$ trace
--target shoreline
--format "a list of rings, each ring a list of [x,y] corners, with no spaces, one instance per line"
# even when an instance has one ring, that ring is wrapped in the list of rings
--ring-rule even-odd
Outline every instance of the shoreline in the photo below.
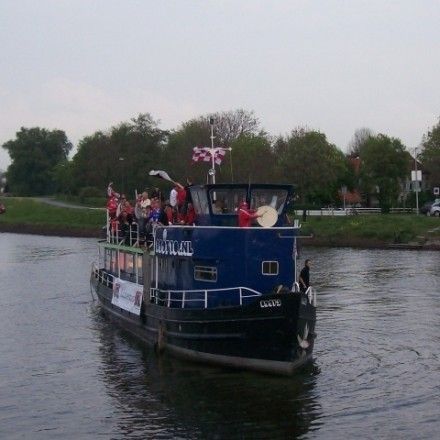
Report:
[[[49,225],[33,224],[11,223],[6,223],[0,222],[0,233],[12,233],[36,235],[54,236],[63,237],[100,238],[100,229],[87,227],[75,228],[70,228],[64,225]]]
[[[419,250],[440,251],[440,241],[428,242],[423,244],[417,243],[391,243],[379,240],[359,238],[357,237],[341,239],[314,237],[305,237],[299,239],[299,247],[335,247],[333,248],[347,247],[361,249],[388,249]],[[12,233],[51,236],[81,238],[101,238],[101,230],[97,228],[86,227],[76,228],[70,228],[64,225],[51,225],[12,223],[6,223],[0,222],[0,233]]]

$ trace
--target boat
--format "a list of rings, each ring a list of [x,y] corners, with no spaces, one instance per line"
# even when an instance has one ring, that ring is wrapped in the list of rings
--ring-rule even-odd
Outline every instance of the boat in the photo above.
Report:
[[[120,228],[114,228],[108,221],[106,238],[99,241],[99,258],[92,266],[90,282],[104,313],[110,320],[148,344],[153,345],[159,355],[165,353],[194,361],[267,373],[288,375],[312,359],[315,336],[316,308],[316,291],[311,287],[302,292],[297,281],[297,241],[300,227],[297,220],[291,225],[286,213],[294,194],[292,185],[264,184],[209,184],[188,187],[196,216],[193,224],[154,225],[150,240],[143,243],[134,223],[122,238]],[[240,206],[245,203],[255,212],[256,224],[239,226]]]

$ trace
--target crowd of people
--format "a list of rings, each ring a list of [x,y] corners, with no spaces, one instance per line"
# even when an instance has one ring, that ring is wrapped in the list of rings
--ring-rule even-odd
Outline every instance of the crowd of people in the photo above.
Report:
[[[194,225],[196,220],[196,214],[193,206],[189,189],[193,184],[188,178],[185,186],[178,182],[174,182],[168,198],[166,200],[162,191],[156,187],[149,191],[145,190],[140,195],[136,195],[136,199],[133,206],[126,196],[115,191],[111,182],[107,190],[107,209],[111,233],[117,233],[123,239],[128,239],[131,230],[139,231],[139,241],[146,242],[151,241],[154,225]],[[236,209],[238,216],[238,227],[250,227],[253,221],[262,215],[249,208],[247,203],[243,200]],[[224,203],[220,200],[215,200],[213,204],[213,214],[219,214],[224,213]]]
[[[175,181],[174,186],[170,193],[169,199],[165,199],[163,192],[158,188],[154,188],[150,191],[145,190],[140,195],[136,197],[134,204],[130,203],[125,194],[121,194],[115,191],[111,182],[107,190],[107,209],[109,220],[110,230],[114,233],[118,232],[122,239],[128,239],[130,230],[133,230],[134,225],[137,225],[140,241],[147,242],[151,236],[152,232],[155,225],[168,225],[172,224],[187,225],[193,225],[196,217],[188,188],[192,184],[190,180],[187,180],[187,188]]]

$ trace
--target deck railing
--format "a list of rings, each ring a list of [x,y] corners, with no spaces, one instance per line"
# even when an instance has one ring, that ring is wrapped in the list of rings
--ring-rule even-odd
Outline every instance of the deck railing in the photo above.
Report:
[[[207,308],[209,307],[209,298],[214,294],[222,293],[231,294],[230,300],[224,305],[243,305],[243,301],[247,299],[262,296],[260,292],[254,290],[246,287],[235,287],[231,288],[186,290],[163,290],[156,288],[150,288],[150,301],[159,305],[166,305],[167,307],[184,308],[194,304]]]
[[[125,244],[131,246],[139,245],[141,237],[140,237],[138,224],[135,222],[124,226],[123,228],[118,220],[107,221],[107,242],[114,244]]]
[[[105,285],[110,288],[112,289],[113,287],[113,282],[116,277],[115,276],[108,273],[102,269],[99,269],[96,263],[92,263],[92,271],[95,278],[101,284]]]

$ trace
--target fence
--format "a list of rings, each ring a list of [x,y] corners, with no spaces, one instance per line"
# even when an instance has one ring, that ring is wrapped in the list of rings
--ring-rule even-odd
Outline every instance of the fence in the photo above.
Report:
[[[324,208],[319,209],[311,210],[306,210],[306,216],[344,216],[357,215],[378,214],[382,213],[380,208],[348,208],[344,209]],[[391,208],[390,211],[391,214],[410,214],[415,212],[415,209],[411,208]],[[304,210],[295,210],[295,215],[300,216],[304,215]]]

